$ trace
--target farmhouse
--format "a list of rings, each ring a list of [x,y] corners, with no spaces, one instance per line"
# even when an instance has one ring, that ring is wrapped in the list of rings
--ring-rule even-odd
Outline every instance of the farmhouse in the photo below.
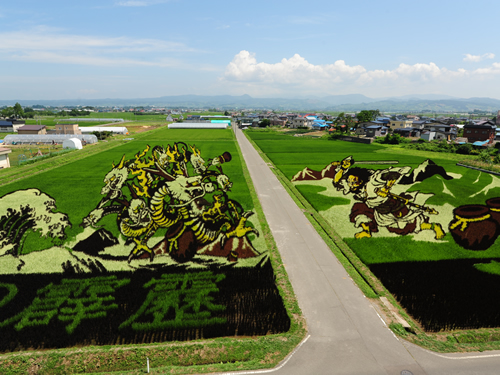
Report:
[[[0,169],[7,168],[11,167],[10,166],[10,163],[8,154],[12,152],[11,149],[7,148],[0,148]]]
[[[19,128],[25,125],[25,121],[23,120],[8,119],[4,120],[0,120],[0,132],[17,132]]]
[[[46,130],[46,126],[44,125],[25,125],[19,128],[18,129],[18,134],[21,135],[43,135],[47,133]]]

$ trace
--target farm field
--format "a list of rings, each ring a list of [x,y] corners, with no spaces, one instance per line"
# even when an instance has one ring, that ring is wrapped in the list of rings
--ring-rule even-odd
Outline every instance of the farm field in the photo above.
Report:
[[[65,124],[71,123],[62,118],[57,118],[49,117],[47,118],[42,118],[39,120],[29,119],[25,120],[27,126],[28,125],[44,125],[48,127],[50,128],[48,129],[55,127],[56,124],[62,124],[67,123]],[[97,121],[93,122],[78,122],[79,126],[97,126],[110,123],[108,122],[110,121]]]
[[[134,138],[98,153],[0,187],[0,331],[3,337],[0,350],[4,352],[32,349],[69,348],[75,346],[104,345],[102,356],[112,355],[107,346],[119,343],[131,345],[204,339],[207,347],[220,345],[218,340],[223,340],[228,348],[244,345],[238,338],[228,342],[217,337],[238,336],[264,336],[260,342],[276,349],[271,361],[256,362],[241,351],[235,349],[231,360],[217,360],[216,368],[237,369],[272,366],[299,342],[303,331],[290,314],[297,309],[284,274],[274,271],[280,261],[268,237],[266,224],[252,188],[247,185],[246,173],[231,130],[170,130],[163,128],[135,134]],[[168,366],[176,358],[172,353],[156,363]],[[94,371],[111,371],[121,365],[111,363]],[[208,351],[201,363],[213,364]],[[21,361],[11,357],[6,363]]]
[[[246,133],[278,169],[290,186],[302,195],[348,246],[392,295],[420,329],[428,333],[459,330],[500,328],[500,314],[497,308],[500,282],[500,242],[496,240],[500,232],[497,205],[500,201],[500,177],[480,171],[457,166],[457,156],[429,152],[425,153],[387,147],[375,144],[369,145],[338,141],[289,136],[275,132],[250,131]]]
[[[145,121],[161,122],[165,123],[167,115],[163,114],[145,113],[139,115],[132,112],[92,112],[87,116],[81,116],[82,119],[90,118],[95,119],[102,119],[102,121],[92,122],[88,124],[84,121],[79,122],[79,126],[96,126],[90,124],[106,124],[110,122],[105,119],[114,119],[121,118],[126,121],[137,122],[147,122]],[[64,122],[70,118],[74,118],[74,116],[38,115],[38,124],[49,126],[53,126],[60,122]],[[188,112],[183,114],[184,119],[185,118],[190,115],[204,115],[208,116],[221,115],[225,114],[222,112]],[[27,119],[25,124],[37,124],[37,119]],[[172,115],[173,118],[177,118],[181,115]]]

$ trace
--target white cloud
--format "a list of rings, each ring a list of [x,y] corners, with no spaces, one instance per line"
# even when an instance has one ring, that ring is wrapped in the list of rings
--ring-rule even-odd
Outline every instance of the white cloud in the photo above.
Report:
[[[491,53],[486,53],[482,55],[477,55],[465,54],[465,56],[463,59],[463,61],[475,62],[479,62],[485,59],[493,59],[495,56],[495,54]]]
[[[59,53],[46,52],[42,51],[35,52],[30,52],[20,55],[12,55],[9,59],[18,61],[35,62],[80,65],[101,66],[117,67],[115,66],[128,67],[140,66],[147,67],[168,67],[177,66],[181,64],[173,60],[163,59],[159,61],[144,61],[126,58],[119,58],[121,59],[93,56],[89,56],[81,54],[67,55]]]
[[[472,72],[476,75],[495,75],[500,74],[500,63],[493,63],[490,67],[482,68],[477,69]]]
[[[139,39],[124,37],[101,37],[63,34],[53,29],[47,28],[42,26],[28,31],[5,32],[0,34],[0,50],[62,50],[66,51],[71,50],[80,50],[83,48],[100,48],[107,49],[111,48],[115,52],[120,49],[126,50],[131,49],[137,51],[138,48],[144,51],[148,50],[153,51],[193,51],[193,49],[189,48],[183,44],[155,39]]]
[[[341,79],[344,77],[352,77],[363,73],[367,70],[361,66],[347,66],[343,60],[338,60],[333,64],[320,66],[311,64],[297,53],[289,59],[284,58],[280,62],[275,64],[263,63],[257,63],[255,55],[247,51],[242,51],[236,55],[231,63],[226,67],[225,78],[229,80],[244,81],[261,81],[283,83],[291,83],[300,82],[304,80],[331,79]]]
[[[65,34],[57,29],[41,26],[31,30],[0,33],[0,59],[7,60],[58,63],[103,66],[155,66],[164,67],[176,65],[175,59],[160,56],[168,53],[177,52],[194,52],[195,50],[181,43],[167,41],[156,39],[140,39],[125,37],[103,37]],[[147,56],[148,60],[143,59],[142,56]]]
[[[331,64],[314,65],[298,54],[275,63],[258,62],[254,54],[244,50],[237,54],[227,66],[221,80],[227,82],[229,86],[242,88],[246,86],[260,92],[266,92],[272,88],[273,92],[287,93],[292,88],[303,94],[308,94],[317,92],[332,93],[341,91],[345,93],[374,92],[385,92],[384,95],[405,88],[411,93],[420,88],[428,92],[438,92],[459,82],[472,84],[479,79],[484,81],[485,77],[491,77],[500,76],[500,63],[494,63],[489,67],[473,70],[460,69],[452,70],[438,66],[435,62],[413,64],[413,65],[402,63],[394,69],[384,70],[369,70],[360,65],[349,65],[343,60],[338,60]]]

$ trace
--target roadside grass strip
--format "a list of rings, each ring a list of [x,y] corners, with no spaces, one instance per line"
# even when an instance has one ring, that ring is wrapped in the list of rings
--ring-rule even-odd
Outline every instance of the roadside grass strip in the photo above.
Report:
[[[171,373],[192,373],[270,368],[280,362],[305,336],[305,324],[234,136],[231,130],[169,130],[164,127],[137,136],[127,141],[116,140],[41,162],[36,170],[29,166],[18,168],[33,174],[21,179],[19,174],[9,174],[10,182],[0,185],[0,351],[8,354],[0,354],[1,374],[17,374],[33,372],[59,374],[86,372],[141,371],[148,357],[152,366]]]
[[[371,298],[384,297],[394,305],[399,315],[411,325],[405,329],[382,303],[378,304],[392,331],[408,340],[436,351],[474,351],[500,348],[500,317],[497,306],[500,277],[500,243],[496,240],[500,233],[500,228],[497,214],[500,210],[500,181],[498,177],[481,171],[462,167],[456,164],[457,154],[453,157],[437,153],[322,139],[308,139],[271,131],[265,132],[248,130],[246,135],[259,151],[287,190],[322,236],[366,296]]]

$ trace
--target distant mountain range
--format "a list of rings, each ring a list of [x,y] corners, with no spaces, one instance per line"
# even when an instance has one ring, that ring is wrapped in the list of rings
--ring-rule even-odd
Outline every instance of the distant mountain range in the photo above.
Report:
[[[372,98],[359,94],[335,95],[323,97],[316,97],[295,99],[275,98],[254,98],[248,95],[236,96],[227,95],[213,96],[190,95],[168,96],[153,98],[119,99],[73,99],[51,100],[0,100],[0,106],[11,106],[18,102],[23,106],[43,105],[56,107],[61,106],[116,106],[120,107],[129,106],[153,106],[173,108],[210,108],[233,109],[253,109],[260,110],[264,109],[306,111],[345,111],[349,112],[370,109],[376,109],[387,112],[409,111],[418,112],[466,112],[476,110],[497,112],[500,108],[500,100],[489,98],[459,98],[443,95],[408,95],[399,97],[377,98]]]

